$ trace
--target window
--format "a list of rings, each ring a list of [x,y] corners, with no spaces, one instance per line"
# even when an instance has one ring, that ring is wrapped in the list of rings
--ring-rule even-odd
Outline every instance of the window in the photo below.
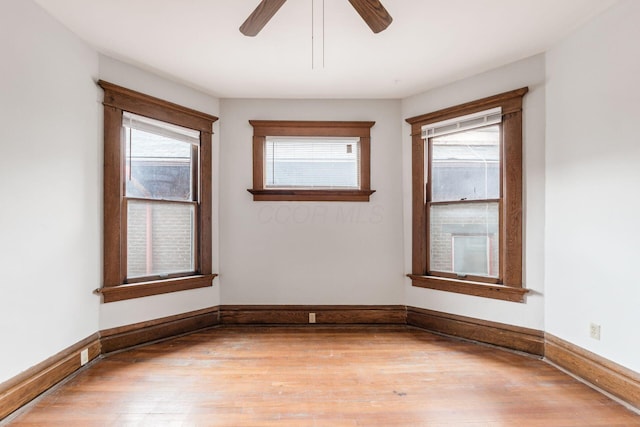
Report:
[[[412,229],[412,284],[416,286],[505,300],[522,302],[527,291],[522,285],[522,99],[529,89],[524,88],[408,119],[412,127]]]
[[[253,150],[253,188],[248,190],[252,193],[255,201],[368,201],[370,195],[375,191],[370,189],[370,129],[375,122],[316,122],[294,121],[261,121],[253,120],[249,122],[254,127]]]
[[[105,302],[115,301],[201,287],[211,286],[213,279],[211,253],[211,145],[212,125],[218,118],[101,81],[104,95],[104,283],[100,291]]]

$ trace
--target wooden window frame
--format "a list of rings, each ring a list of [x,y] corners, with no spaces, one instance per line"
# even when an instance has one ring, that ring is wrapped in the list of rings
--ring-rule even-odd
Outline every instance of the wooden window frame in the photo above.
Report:
[[[253,142],[253,188],[247,190],[253,195],[254,201],[335,201],[368,202],[371,196],[375,191],[370,189],[370,129],[376,123],[371,121],[285,121],[249,120],[254,129]],[[265,188],[264,180],[265,160],[265,145],[267,137],[275,136],[302,137],[358,137],[360,144],[360,189],[273,189]]]
[[[216,274],[212,274],[212,158],[212,125],[219,118],[100,80],[98,84],[104,91],[104,216],[103,287],[97,290],[103,297],[104,303],[211,286]],[[199,195],[196,205],[196,214],[198,229],[195,244],[196,248],[195,273],[188,275],[171,275],[166,278],[142,281],[134,279],[127,283],[126,270],[127,257],[125,194],[125,154],[122,128],[123,124],[122,116],[125,111],[198,131],[200,135],[199,178],[198,183]]]
[[[422,115],[406,119],[411,126],[412,146],[412,273],[408,275],[412,280],[412,286],[516,302],[524,302],[524,298],[528,290],[523,287],[522,275],[523,257],[522,196],[523,189],[522,172],[522,101],[529,88],[522,88]],[[449,277],[430,275],[428,269],[429,238],[427,200],[427,178],[425,174],[425,141],[422,135],[423,126],[498,107],[502,108],[501,137],[501,196],[499,204],[500,219],[499,224],[499,280],[488,280],[484,282],[471,277],[462,279],[453,274]]]

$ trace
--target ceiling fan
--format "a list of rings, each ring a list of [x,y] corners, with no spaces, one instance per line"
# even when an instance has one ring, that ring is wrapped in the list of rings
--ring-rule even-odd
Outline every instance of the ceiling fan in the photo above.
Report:
[[[374,33],[379,33],[388,27],[393,20],[379,0],[348,0]],[[255,37],[286,1],[287,0],[262,0],[254,10],[240,27],[240,32],[246,36]]]

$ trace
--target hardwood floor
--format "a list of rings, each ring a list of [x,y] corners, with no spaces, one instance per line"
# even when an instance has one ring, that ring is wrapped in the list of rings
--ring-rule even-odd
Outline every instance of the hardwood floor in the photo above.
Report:
[[[193,426],[566,426],[640,426],[640,416],[539,360],[490,347],[454,340],[405,326],[311,327],[227,327],[212,329],[111,355],[90,366],[23,409],[8,420],[10,426]]]

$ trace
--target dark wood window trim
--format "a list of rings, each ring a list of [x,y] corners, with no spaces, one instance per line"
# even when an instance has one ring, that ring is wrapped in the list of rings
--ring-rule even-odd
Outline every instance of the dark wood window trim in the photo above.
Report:
[[[104,303],[210,286],[216,275],[212,273],[212,206],[211,202],[212,180],[211,150],[212,138],[212,125],[219,118],[100,80],[98,84],[104,91],[104,244],[103,287],[97,290],[102,294]],[[196,242],[196,273],[187,276],[133,283],[126,283],[126,229],[123,225],[125,201],[124,196],[124,143],[122,139],[122,113],[125,111],[200,131],[199,198],[196,208],[199,233]]]
[[[249,120],[254,129],[253,144],[253,188],[246,190],[253,194],[254,201],[344,201],[367,202],[375,191],[370,189],[370,129],[376,122],[364,121],[283,121]],[[309,189],[266,189],[264,185],[264,149],[267,136],[332,137],[358,137],[360,141],[360,190]]]
[[[529,89],[526,87],[426,114],[406,119],[411,126],[412,144],[412,274],[408,274],[414,286],[516,302],[524,302],[524,297],[528,290],[523,288],[522,279],[522,183],[522,99]],[[502,107],[501,181],[502,193],[500,208],[500,279],[493,283],[487,283],[450,277],[437,277],[428,274],[428,212],[426,208],[425,142],[422,136],[422,126],[490,109]]]

